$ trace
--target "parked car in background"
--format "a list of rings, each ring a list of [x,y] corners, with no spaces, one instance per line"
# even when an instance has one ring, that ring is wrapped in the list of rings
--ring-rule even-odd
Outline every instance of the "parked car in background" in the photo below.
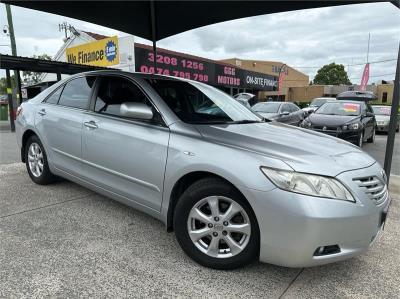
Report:
[[[338,94],[336,97],[337,100],[343,100],[350,101],[348,100],[357,101],[365,101],[363,102],[373,101],[377,100],[377,97],[373,92],[369,91],[359,91],[353,90],[355,91],[346,91]]]
[[[8,95],[6,94],[2,95],[0,95],[0,105],[7,105],[8,103]]]
[[[68,179],[144,212],[162,221],[169,231],[174,231],[180,245],[187,255],[202,265],[219,269],[232,269],[248,264],[256,260],[289,267],[314,266],[342,260],[364,253],[371,245],[384,224],[390,202],[384,171],[374,159],[359,149],[336,138],[274,122],[267,122],[222,91],[203,83],[172,77],[108,70],[73,75],[57,83],[30,100],[22,103],[17,112],[16,133],[22,159],[33,182],[43,185],[53,182],[57,176]]]
[[[308,114],[310,114],[314,112],[325,103],[328,101],[332,101],[337,99],[336,98],[328,97],[321,97],[313,99],[309,106],[302,109],[302,110]]]
[[[296,126],[299,126],[303,120],[305,115],[303,111],[299,107],[293,103],[289,102],[259,102],[250,108],[254,111],[267,119],[288,124]]]
[[[301,127],[306,128],[340,138],[353,143],[361,147],[364,141],[373,143],[375,138],[375,134],[376,120],[371,106],[365,102],[361,101],[346,101],[335,101],[327,102],[320,107],[315,113],[311,114],[302,122]]]
[[[249,108],[257,102],[256,97],[254,94],[248,93],[239,93],[233,96],[235,99],[246,107]]]
[[[376,129],[379,132],[388,132],[390,119],[391,111],[391,106],[372,105],[372,108],[374,112],[377,124]],[[400,124],[399,115],[396,115],[397,119],[397,120],[396,132],[400,132],[399,131]]]

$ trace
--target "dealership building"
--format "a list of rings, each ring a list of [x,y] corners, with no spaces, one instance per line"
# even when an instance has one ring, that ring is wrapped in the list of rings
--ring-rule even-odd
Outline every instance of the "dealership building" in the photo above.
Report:
[[[58,61],[114,68],[129,72],[135,72],[154,73],[185,78],[212,85],[232,95],[242,92],[254,93],[259,101],[274,100],[298,102],[310,102],[313,98],[326,96],[334,97],[341,92],[349,90],[358,90],[358,85],[346,86],[318,85],[309,85],[309,76],[281,62],[273,61],[249,60],[237,58],[231,58],[220,60],[215,60],[160,48],[157,48],[157,57],[155,57],[151,46],[135,43],[133,36],[117,37],[111,37],[74,29],[74,30],[53,58]],[[393,82],[381,82],[378,84],[368,85],[367,90],[374,92],[378,98],[378,103],[391,104],[393,89]],[[56,74],[44,74],[41,81],[56,81]],[[280,74],[284,75],[279,91],[278,84]],[[154,69],[154,59],[157,59],[157,70]]]
[[[220,60],[215,60],[173,51],[157,47],[157,69],[154,71],[154,54],[151,46],[135,43],[133,36],[119,37],[110,37],[80,30],[74,30],[54,57],[54,60],[75,63],[115,68],[130,72],[137,72],[154,73],[186,78],[212,85],[232,95],[242,92],[247,92],[255,94],[259,100],[287,100],[290,88],[292,87],[308,85],[309,80],[308,76],[281,62],[246,60],[235,58]],[[116,53],[112,60],[105,55],[110,44],[115,46]],[[56,81],[55,74],[45,74],[41,81]],[[278,92],[278,81],[280,72],[285,73],[283,84]]]

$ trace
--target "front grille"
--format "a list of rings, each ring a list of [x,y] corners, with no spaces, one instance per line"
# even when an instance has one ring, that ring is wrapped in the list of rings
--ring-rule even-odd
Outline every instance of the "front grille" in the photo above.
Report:
[[[336,131],[334,132],[338,131],[338,127],[322,126],[313,126],[313,128],[317,130],[330,131]]]
[[[315,131],[327,134],[333,136],[337,136],[337,135],[340,131],[340,127],[336,127],[322,126],[312,126],[312,129]]]
[[[375,176],[368,176],[370,177],[355,178],[352,180],[358,183],[358,185],[373,202],[377,205],[385,201],[388,195],[387,185],[382,180]]]

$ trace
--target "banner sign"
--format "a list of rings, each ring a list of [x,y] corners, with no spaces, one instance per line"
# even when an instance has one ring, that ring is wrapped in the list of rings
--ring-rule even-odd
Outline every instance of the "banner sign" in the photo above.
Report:
[[[277,77],[261,73],[249,71],[234,66],[216,62],[211,60],[201,58],[165,50],[157,49],[157,71],[154,70],[154,54],[150,46],[135,44],[135,68],[137,72],[150,73],[179,77],[206,83],[211,85],[228,87],[243,88],[271,91],[277,86]]]
[[[66,49],[67,62],[69,63],[89,65],[96,66],[110,66],[119,64],[119,53],[118,36],[107,38],[84,44],[69,48]]]
[[[283,82],[285,78],[286,74],[284,70],[285,69],[282,69],[279,75],[278,90],[278,95],[279,97],[282,89],[283,83]],[[283,67],[282,65],[281,69]]]
[[[362,77],[360,85],[360,91],[365,91],[366,89],[367,84],[369,80],[369,64],[368,62],[365,66]]]

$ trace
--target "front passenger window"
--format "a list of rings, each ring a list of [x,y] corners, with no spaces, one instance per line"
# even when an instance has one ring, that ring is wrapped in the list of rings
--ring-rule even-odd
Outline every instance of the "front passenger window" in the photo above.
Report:
[[[141,90],[134,84],[128,80],[123,78],[115,77],[102,77],[95,105],[95,112],[110,115],[117,116],[121,117],[120,108],[121,104],[127,102],[134,102],[143,103],[151,107],[151,104]]]
[[[291,113],[290,108],[288,104],[283,104],[281,109],[281,113],[285,113],[286,112],[290,113],[290,111]]]

